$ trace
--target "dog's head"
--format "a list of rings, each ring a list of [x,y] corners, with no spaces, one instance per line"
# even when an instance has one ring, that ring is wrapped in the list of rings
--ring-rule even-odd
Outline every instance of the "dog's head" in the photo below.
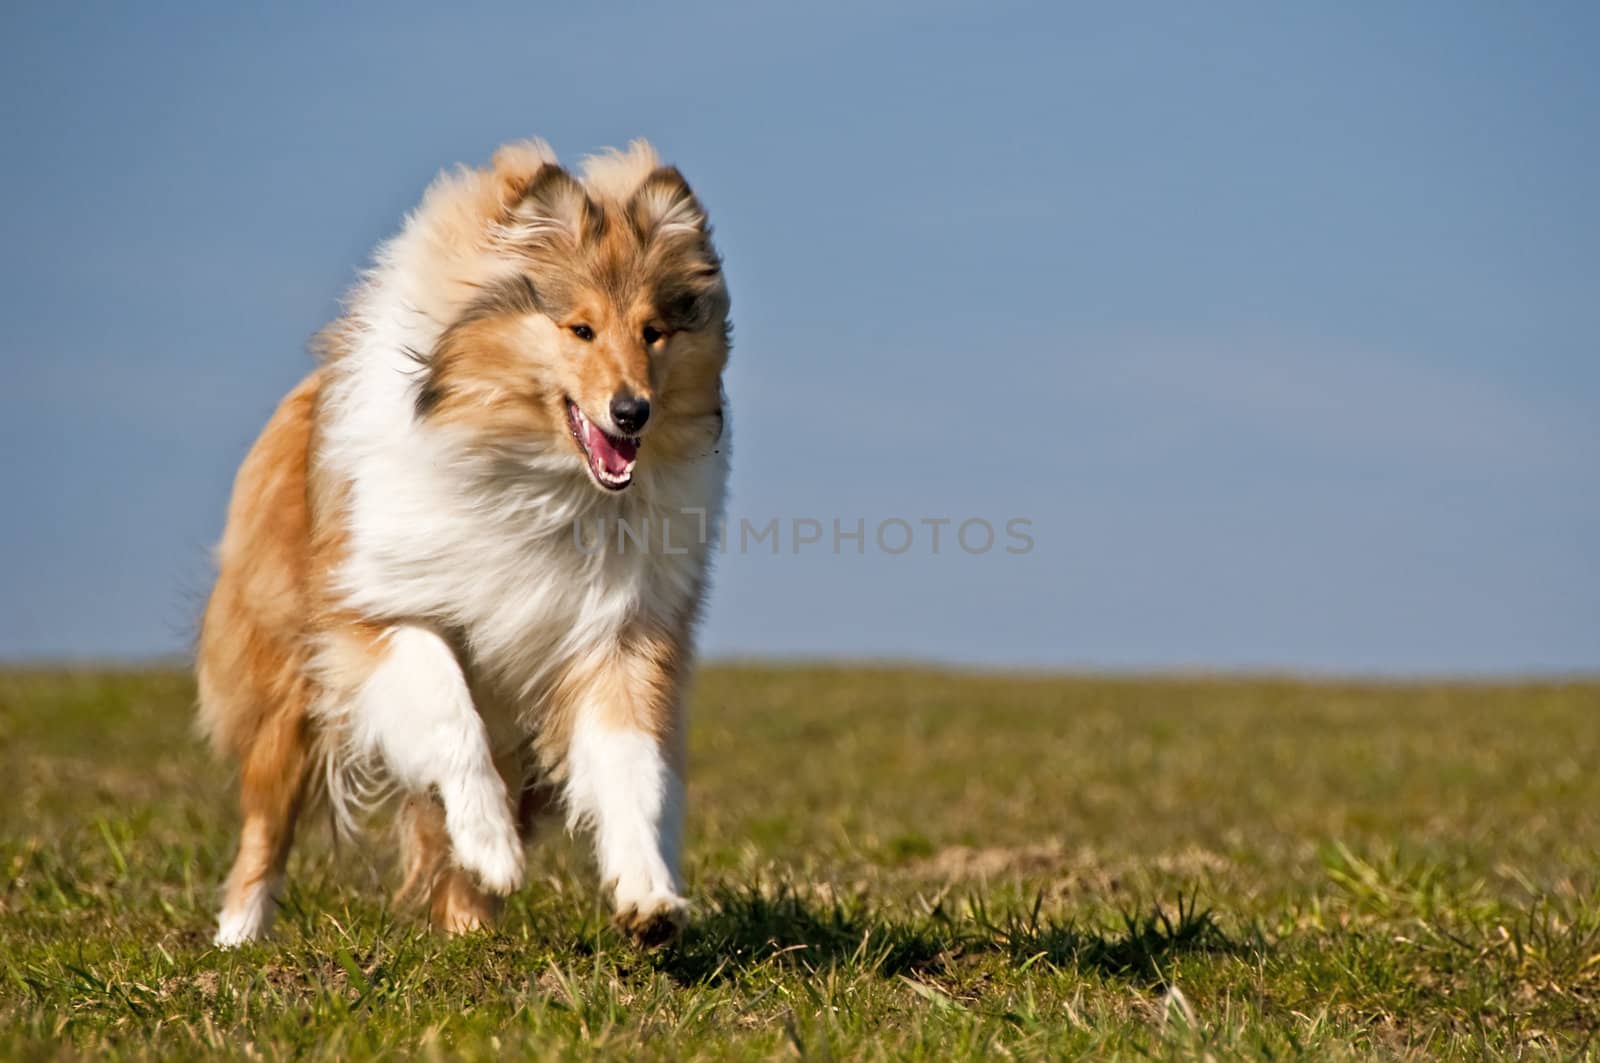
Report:
[[[704,454],[722,432],[721,375],[728,357],[728,296],[705,212],[678,170],[660,165],[646,144],[627,152],[593,159],[581,180],[553,162],[518,167],[496,158],[496,213],[488,225],[486,266],[423,361],[415,402],[419,418],[463,427],[485,441],[518,445],[536,444],[565,453],[603,490],[620,492],[633,483],[636,465]]]

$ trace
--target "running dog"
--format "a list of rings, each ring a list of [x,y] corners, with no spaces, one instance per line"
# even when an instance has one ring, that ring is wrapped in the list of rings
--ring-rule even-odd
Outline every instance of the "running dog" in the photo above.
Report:
[[[684,690],[728,473],[729,439],[722,377],[729,353],[729,298],[705,211],[683,177],[642,141],[565,170],[540,141],[504,146],[487,168],[441,174],[353,291],[344,314],[317,338],[318,365],[282,402],[238,471],[198,645],[199,724],[218,751],[240,762],[242,833],[215,936],[226,947],[259,938],[270,926],[299,814],[322,801],[344,831],[379,797],[397,795],[406,895],[423,899],[435,925],[454,933],[489,925],[501,898],[522,885],[528,824],[542,811],[563,810],[569,827],[592,831],[599,871],[621,927],[646,944],[670,938],[687,918],[678,864],[683,804]],[[654,543],[607,533],[624,524],[654,531]]]

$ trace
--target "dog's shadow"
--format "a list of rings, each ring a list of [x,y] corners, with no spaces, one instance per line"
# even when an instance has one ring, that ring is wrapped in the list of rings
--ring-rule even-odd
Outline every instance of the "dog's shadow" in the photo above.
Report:
[[[838,967],[864,969],[885,977],[938,974],[973,958],[1000,957],[1010,964],[1090,971],[1152,985],[1164,983],[1169,962],[1189,954],[1235,954],[1264,947],[1259,941],[1247,946],[1226,934],[1210,910],[1199,909],[1194,898],[1180,896],[1173,912],[1162,906],[1121,913],[1120,926],[1098,927],[1041,917],[1039,899],[1030,910],[991,913],[978,897],[969,900],[958,915],[941,903],[925,914],[900,913],[864,898],[828,901],[791,890],[723,889],[704,899],[699,916],[677,942],[654,955],[655,966],[681,984],[707,984],[727,980],[742,971],[775,961],[815,971]]]

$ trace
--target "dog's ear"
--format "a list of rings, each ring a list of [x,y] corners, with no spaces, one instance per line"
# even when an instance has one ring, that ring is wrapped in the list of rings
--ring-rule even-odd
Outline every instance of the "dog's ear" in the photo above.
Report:
[[[588,196],[580,183],[558,164],[546,163],[526,182],[510,204],[505,228],[508,236],[520,241],[538,241],[556,237],[578,242],[598,236],[604,220],[601,211]]]
[[[629,205],[629,215],[640,233],[646,240],[687,235],[703,238],[708,232],[706,213],[680,172],[674,167],[657,167],[649,174],[634,194]]]

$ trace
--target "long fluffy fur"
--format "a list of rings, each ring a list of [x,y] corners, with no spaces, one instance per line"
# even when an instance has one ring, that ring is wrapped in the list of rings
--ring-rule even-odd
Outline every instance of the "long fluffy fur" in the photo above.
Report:
[[[429,876],[434,918],[453,930],[476,926],[522,872],[505,864],[505,826],[525,791],[565,793],[570,821],[596,829],[599,858],[625,924],[647,936],[683,917],[675,881],[677,793],[681,790],[681,699],[730,455],[720,377],[728,355],[727,296],[704,212],[685,182],[643,142],[587,159],[580,178],[568,174],[540,141],[502,147],[488,168],[441,174],[397,235],[382,246],[343,314],[318,340],[323,362],[282,404],[239,471],[199,645],[200,724],[219,750],[240,758],[244,838],[224,902],[219,941],[247,940],[264,931],[300,808],[320,787],[348,827],[364,799],[387,787],[409,791],[410,877]],[[652,409],[626,491],[602,486],[567,405],[614,432],[607,402],[617,394],[648,396]],[[614,533],[596,550],[592,536],[625,523],[671,541],[672,549],[620,549]],[[640,789],[617,773],[654,779]]]

